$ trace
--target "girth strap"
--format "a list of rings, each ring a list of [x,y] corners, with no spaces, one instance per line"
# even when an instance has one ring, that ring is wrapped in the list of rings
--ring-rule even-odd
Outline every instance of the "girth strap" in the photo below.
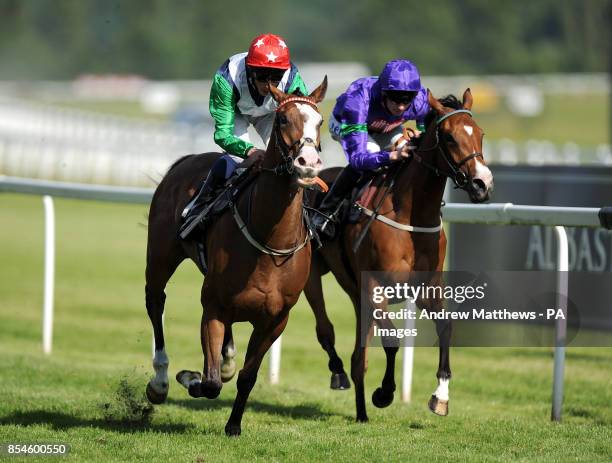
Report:
[[[355,203],[358,208],[367,216],[371,216],[375,215],[375,219],[376,219],[394,228],[401,230],[410,232],[427,233],[434,233],[439,232],[442,228],[442,221],[438,226],[434,227],[424,227],[412,226],[408,224],[402,224],[398,222],[394,221],[383,215],[376,214],[371,210],[357,203]]]
[[[261,252],[270,255],[284,257],[291,256],[306,246],[310,239],[310,234],[306,228],[306,235],[304,240],[301,244],[289,249],[277,249],[261,244],[256,240],[253,237],[249,232],[247,226],[241,218],[239,214],[235,202],[233,205],[233,217],[240,230],[250,244]]]

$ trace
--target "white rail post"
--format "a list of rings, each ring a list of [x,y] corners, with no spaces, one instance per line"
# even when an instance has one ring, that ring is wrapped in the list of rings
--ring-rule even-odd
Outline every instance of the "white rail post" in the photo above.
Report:
[[[568,243],[566,231],[563,226],[555,226],[558,244],[557,261],[557,309],[563,310],[564,318],[556,320],[555,348],[554,355],[553,390],[553,400],[551,416],[551,420],[556,421],[561,421],[564,385],[565,348],[567,328],[567,305],[569,260]]]
[[[414,337],[406,337],[405,339],[406,344],[403,348],[402,371],[401,398],[404,403],[411,403],[412,380],[413,374],[414,348]],[[408,317],[405,321],[404,328],[408,330],[415,328],[415,319]],[[414,311],[416,316],[416,305],[406,302],[406,308],[410,311]]]
[[[54,299],[54,277],[55,255],[55,225],[54,204],[51,196],[45,195],[43,199],[45,218],[45,233],[44,244],[45,248],[44,267],[44,287],[43,310],[43,337],[42,335],[43,351],[46,354],[50,354],[52,349],[53,321]]]
[[[280,374],[281,352],[281,342],[282,338],[280,335],[271,347],[270,352],[270,363],[269,378],[270,384],[278,384],[280,380]]]

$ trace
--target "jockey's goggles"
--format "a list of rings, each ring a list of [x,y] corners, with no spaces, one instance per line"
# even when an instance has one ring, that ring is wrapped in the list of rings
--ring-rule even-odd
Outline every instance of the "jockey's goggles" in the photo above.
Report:
[[[276,82],[280,82],[286,70],[271,68],[251,68],[254,79],[259,82],[269,82],[267,81]]]
[[[412,91],[396,91],[388,90],[383,92],[383,96],[393,102],[397,104],[404,104],[408,105],[413,101],[417,93]]]

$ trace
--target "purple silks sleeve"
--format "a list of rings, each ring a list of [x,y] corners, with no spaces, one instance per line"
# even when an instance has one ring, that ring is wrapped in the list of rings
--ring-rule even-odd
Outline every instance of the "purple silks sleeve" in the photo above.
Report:
[[[368,134],[365,132],[354,132],[342,138],[341,145],[347,156],[350,165],[358,171],[366,171],[373,170],[389,163],[389,152],[385,151],[373,152],[368,152],[367,149]]]
[[[367,151],[368,133],[367,129],[371,87],[375,82],[376,78],[362,78],[352,83],[344,94],[338,97],[334,112],[334,116],[341,125],[341,144],[351,166],[360,171],[372,170],[389,163],[389,153],[384,151],[370,153]]]

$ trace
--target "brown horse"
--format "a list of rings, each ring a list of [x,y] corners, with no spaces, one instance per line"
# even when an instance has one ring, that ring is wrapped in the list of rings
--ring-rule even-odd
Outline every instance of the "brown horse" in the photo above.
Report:
[[[313,256],[313,262],[305,293],[316,317],[316,331],[319,342],[329,356],[329,368],[332,373],[331,388],[344,389],[350,387],[343,365],[335,350],[334,328],[326,314],[320,277],[331,270],[338,282],[351,298],[356,314],[356,341],[351,361],[351,376],[355,386],[357,421],[368,421],[364,393],[364,376],[366,369],[367,342],[360,334],[370,333],[373,326],[372,307],[360,308],[361,271],[380,271],[399,279],[399,272],[442,271],[446,250],[446,237],[441,226],[441,205],[447,177],[467,192],[473,202],[487,201],[493,185],[493,178],[482,157],[482,138],[484,134],[471,116],[472,96],[468,88],[464,94],[462,103],[452,96],[438,101],[429,93],[429,103],[432,109],[426,121],[426,130],[419,148],[411,160],[391,167],[388,171],[383,187],[378,190],[371,204],[380,204],[378,220],[371,220],[372,210],[356,223],[344,224],[338,238],[328,243]],[[440,344],[439,366],[437,376],[439,384],[429,403],[430,409],[440,415],[448,414],[448,386],[451,375],[449,356],[451,326],[449,322],[439,321],[436,326]],[[382,384],[371,397],[377,407],[386,407],[392,402],[395,389],[394,372],[398,344],[385,347],[386,369]],[[441,300],[419,300],[416,305],[422,309],[441,310]],[[374,286],[394,284],[394,281],[376,281],[373,276],[364,283],[371,295]],[[367,225],[371,225],[361,245],[355,254],[351,247]],[[323,179],[330,183],[338,173],[338,169],[328,169],[321,174]],[[377,320],[381,327],[394,327]],[[384,196],[385,186],[391,187]],[[387,308],[384,303],[375,308]],[[388,184],[394,177],[393,186]]]
[[[227,435],[240,435],[241,421],[248,396],[255,383],[258,371],[265,353],[285,328],[290,308],[296,303],[309,275],[311,259],[310,236],[304,221],[302,202],[304,187],[312,185],[322,165],[319,155],[321,116],[316,106],[324,97],[327,87],[326,77],[320,86],[307,97],[285,94],[272,86],[270,90],[278,105],[271,138],[264,156],[254,167],[256,177],[231,208],[208,227],[204,244],[208,258],[208,271],[201,290],[203,313],[201,324],[201,344],[204,357],[203,375],[198,372],[182,371],[177,374],[177,379],[193,397],[217,398],[222,388],[221,362],[223,341],[231,340],[231,326],[234,322],[249,321],[254,327],[247,349],[244,366],[237,379],[237,395],[231,415],[225,429]],[[168,395],[168,358],[165,348],[162,320],[165,298],[164,288],[181,261],[191,258],[204,273],[198,254],[198,243],[181,241],[178,237],[182,211],[217,156],[209,154],[186,156],[172,166],[155,191],[149,213],[146,277],[146,307],[153,326],[155,341],[155,353],[153,364],[156,374],[147,387],[147,396],[152,403],[162,403]]]

